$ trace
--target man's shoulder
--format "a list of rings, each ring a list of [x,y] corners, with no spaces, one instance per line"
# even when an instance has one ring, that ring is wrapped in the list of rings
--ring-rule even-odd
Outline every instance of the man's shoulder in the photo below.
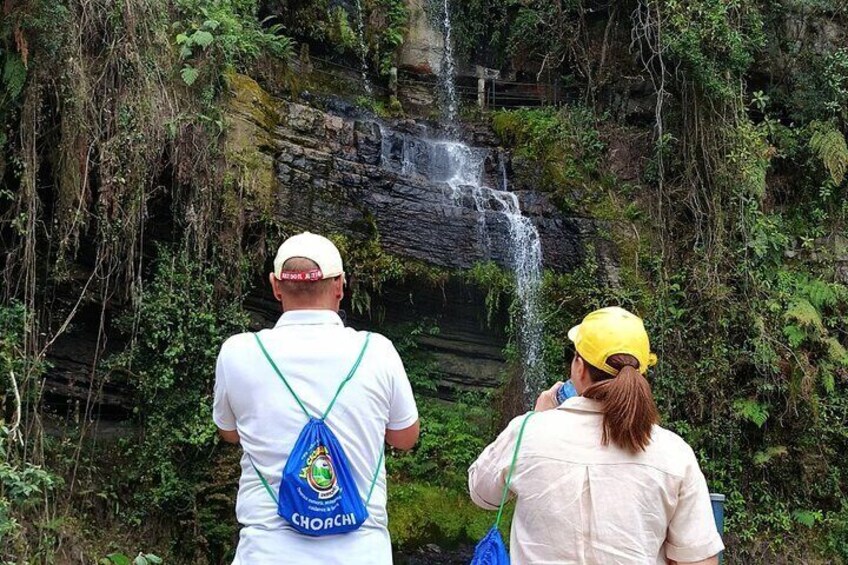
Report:
[[[366,334],[370,334],[369,348],[374,347],[395,350],[393,342],[385,336],[377,332],[362,330],[353,330],[358,334],[364,337]]]
[[[230,336],[221,346],[220,355],[224,356],[236,354],[240,351],[248,347],[256,347],[254,332],[244,332]]]

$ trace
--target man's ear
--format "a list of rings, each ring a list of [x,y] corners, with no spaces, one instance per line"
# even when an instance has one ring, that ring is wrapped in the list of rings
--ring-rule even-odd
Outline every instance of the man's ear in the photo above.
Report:
[[[269,273],[269,281],[274,295],[277,301],[282,301],[282,294],[279,288],[279,281],[273,273]]]
[[[345,282],[344,275],[340,275],[335,281],[335,299],[341,300],[344,296],[344,290]]]

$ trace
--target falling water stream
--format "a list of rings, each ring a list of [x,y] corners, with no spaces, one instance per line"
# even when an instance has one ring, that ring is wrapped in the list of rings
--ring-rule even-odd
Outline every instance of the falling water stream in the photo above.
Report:
[[[443,0],[443,20],[442,24],[443,30],[444,49],[440,69],[440,82],[444,100],[443,119],[449,129],[454,129],[458,112],[458,104],[455,81],[456,71],[456,66],[453,52],[452,35],[452,26],[450,17],[449,0]]]
[[[488,255],[492,255],[492,242],[505,239],[509,247],[506,254],[507,267],[515,274],[517,296],[520,306],[518,333],[518,344],[522,356],[525,393],[529,399],[536,395],[543,385],[541,345],[543,324],[538,309],[542,270],[542,252],[539,234],[533,222],[522,214],[517,194],[509,190],[507,175],[502,154],[499,158],[499,176],[495,181],[500,187],[494,188],[486,184],[484,171],[486,160],[491,154],[491,150],[471,147],[459,141],[434,139],[389,130],[383,126],[381,167],[406,177],[422,177],[443,187],[446,204],[474,209],[478,219],[478,244]],[[508,227],[506,238],[493,238],[494,230],[503,225],[503,219]]]
[[[373,91],[372,86],[368,77],[367,54],[367,49],[364,36],[364,20],[361,0],[356,0],[357,31],[359,43],[359,54],[360,58],[361,74],[364,88],[368,95],[372,95]]]
[[[507,173],[502,154],[498,159],[500,178],[496,180],[497,188],[486,186],[484,179],[484,165],[490,150],[470,147],[458,141],[448,140],[429,140],[400,133],[403,138],[402,155],[397,172],[402,175],[421,174],[431,181],[445,183],[451,190],[446,196],[454,206],[473,206],[478,215],[478,236],[480,245],[491,254],[492,239],[488,217],[496,213],[508,222],[508,266],[515,274],[517,295],[520,305],[518,332],[518,345],[523,361],[523,375],[525,395],[529,400],[540,391],[545,382],[541,360],[543,325],[539,310],[539,297],[542,273],[542,250],[538,232],[532,221],[523,215],[517,195],[509,189]],[[457,69],[453,48],[453,35],[449,0],[441,0],[440,8],[444,46],[439,79],[443,104],[442,119],[449,137],[457,138],[458,103],[456,84]],[[422,150],[428,156],[424,159],[417,159]],[[386,138],[384,134],[384,162],[386,162]],[[435,13],[437,0],[430,0]],[[426,164],[422,169],[418,162]]]

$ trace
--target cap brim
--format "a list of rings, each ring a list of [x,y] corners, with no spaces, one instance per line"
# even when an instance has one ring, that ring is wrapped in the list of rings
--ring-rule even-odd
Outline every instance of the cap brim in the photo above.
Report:
[[[578,324],[570,329],[567,334],[568,339],[575,343],[578,336],[580,325]]]

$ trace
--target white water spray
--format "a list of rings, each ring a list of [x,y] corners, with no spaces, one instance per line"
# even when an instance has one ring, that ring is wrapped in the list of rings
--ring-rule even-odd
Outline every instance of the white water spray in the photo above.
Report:
[[[444,48],[440,71],[440,82],[444,99],[443,118],[446,123],[448,128],[451,129],[455,127],[458,113],[458,104],[455,81],[456,71],[456,67],[453,50],[452,39],[452,27],[448,0],[443,0],[443,26]]]
[[[421,176],[432,182],[444,183],[450,192],[445,195],[453,206],[470,207],[477,211],[479,244],[491,257],[493,229],[498,223],[506,222],[507,266],[515,275],[517,296],[520,306],[517,340],[523,363],[523,376],[526,398],[532,399],[545,383],[542,371],[542,348],[543,324],[539,310],[539,295],[542,279],[542,253],[540,237],[534,223],[522,214],[516,193],[509,191],[507,173],[503,158],[499,158],[500,168],[496,183],[501,185],[498,189],[487,186],[484,180],[484,166],[489,150],[470,147],[462,142],[427,139],[392,131],[382,128],[382,166],[402,176]]]
[[[367,49],[364,36],[364,21],[361,0],[356,0],[357,24],[357,31],[359,43],[359,54],[360,58],[361,74],[364,88],[369,96],[373,94],[373,89],[368,77],[367,54]]]

